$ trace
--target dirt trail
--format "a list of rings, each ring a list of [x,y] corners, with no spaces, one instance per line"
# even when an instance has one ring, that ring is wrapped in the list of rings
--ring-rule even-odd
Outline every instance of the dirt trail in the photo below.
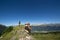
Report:
[[[33,40],[33,37],[32,36],[28,34],[23,30],[24,31],[21,31],[19,36],[19,40]]]
[[[12,36],[10,40],[33,40],[34,38],[30,35],[27,34],[24,30],[24,28],[21,28],[21,29],[11,32],[15,34],[14,35],[13,38]]]
[[[13,38],[12,36],[10,40],[33,40],[33,37],[25,32],[24,30],[17,30],[15,34],[15,32],[13,32],[14,34]]]

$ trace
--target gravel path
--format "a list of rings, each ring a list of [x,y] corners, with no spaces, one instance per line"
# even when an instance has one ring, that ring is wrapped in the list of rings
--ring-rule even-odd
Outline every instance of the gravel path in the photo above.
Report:
[[[14,34],[13,38],[12,36],[10,40],[33,40],[33,37],[25,32],[24,30],[18,30],[15,32],[13,32]]]
[[[19,37],[19,40],[33,40],[33,37],[25,32],[26,31],[21,31],[21,33]]]

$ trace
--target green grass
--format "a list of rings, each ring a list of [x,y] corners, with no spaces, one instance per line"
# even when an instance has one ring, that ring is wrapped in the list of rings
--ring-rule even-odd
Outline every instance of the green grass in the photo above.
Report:
[[[48,34],[40,33],[34,33],[30,34],[34,37],[34,40],[60,40],[60,33],[46,33]],[[1,39],[0,40],[9,40],[14,36],[16,36],[16,39],[14,40],[18,40],[19,39],[19,35],[21,35],[17,33],[15,34],[14,34],[16,31],[21,30],[25,27],[23,26],[19,26],[21,27],[17,26],[15,27],[14,27],[12,31],[7,34],[6,33],[2,35],[4,37]],[[14,31],[14,32],[13,33],[13,31]]]
[[[18,40],[19,39],[19,35],[15,32],[22,29],[23,27],[24,26],[19,26],[21,27],[17,26],[15,27],[14,27],[12,31],[8,33],[5,33],[1,36],[4,38],[0,39],[1,40],[9,40],[14,36],[16,36],[16,39],[14,40]],[[14,32],[13,33],[13,31],[14,31]],[[16,34],[15,35],[15,33],[16,33]]]
[[[46,33],[48,34],[40,33],[33,33],[32,35],[35,39],[36,40],[60,40],[60,33],[55,33],[57,34],[51,33]]]
[[[0,40],[9,40],[13,35],[11,32],[10,33],[2,35],[3,38],[1,39]]]

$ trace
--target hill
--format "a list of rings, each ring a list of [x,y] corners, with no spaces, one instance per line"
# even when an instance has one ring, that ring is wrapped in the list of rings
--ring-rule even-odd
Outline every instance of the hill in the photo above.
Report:
[[[24,25],[22,25],[20,27],[19,26],[13,26],[13,28],[10,26],[10,27],[8,27],[7,31],[6,31],[7,33],[5,33],[0,37],[0,40],[25,40],[27,35],[27,39],[28,37],[27,34],[25,33],[25,31],[24,31]],[[60,36],[59,35],[60,35],[60,32],[56,32],[56,33],[52,32],[52,33],[49,32],[49,33],[31,33],[31,35],[28,36],[34,40],[60,40]],[[47,30],[47,27],[49,29],[49,28],[54,28],[55,29],[54,27],[59,27],[60,28],[60,26],[57,25],[57,26],[55,26],[55,24],[51,26],[51,24],[49,24],[45,26],[44,25],[41,25],[41,26],[39,25],[39,26],[34,26],[34,29],[38,28],[39,30],[36,31],[42,31],[43,30],[45,32],[44,30]],[[33,28],[32,28],[32,31],[33,31]],[[35,28],[35,27],[37,27]],[[33,26],[32,26],[33,27]],[[53,26],[54,26],[54,27]],[[39,28],[40,27],[40,28]],[[11,29],[12,28],[12,29]],[[35,30],[34,30],[35,31]]]
[[[2,33],[7,27],[4,25],[0,24],[0,37]]]
[[[32,26],[32,32],[40,32],[41,34],[41,32],[45,33],[50,32],[60,32],[60,24],[44,24],[42,25]]]
[[[13,27],[13,30],[9,32],[3,34],[0,38],[0,40],[27,40],[31,39],[32,40],[33,37],[27,34],[24,30],[24,25],[19,26],[21,27],[17,26]],[[30,39],[27,38],[28,36],[29,38]]]

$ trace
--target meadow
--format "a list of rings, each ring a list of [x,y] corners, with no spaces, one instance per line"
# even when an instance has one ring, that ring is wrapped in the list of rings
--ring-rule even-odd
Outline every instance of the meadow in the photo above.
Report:
[[[60,40],[60,33],[58,32],[56,33],[32,33],[32,35],[35,39],[36,40]]]

